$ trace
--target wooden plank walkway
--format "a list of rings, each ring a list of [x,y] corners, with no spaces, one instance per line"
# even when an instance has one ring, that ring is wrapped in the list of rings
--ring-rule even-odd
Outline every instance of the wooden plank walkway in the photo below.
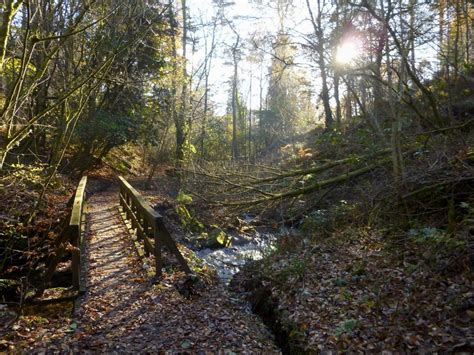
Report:
[[[120,351],[120,340],[114,335],[122,336],[124,329],[135,315],[133,310],[139,308],[135,303],[140,301],[140,295],[144,293],[147,286],[133,264],[135,260],[127,229],[123,223],[118,210],[118,189],[112,188],[107,191],[93,195],[88,202],[85,253],[85,283],[87,290],[77,312],[77,321],[79,337],[81,348],[88,348],[97,350],[114,348]]]

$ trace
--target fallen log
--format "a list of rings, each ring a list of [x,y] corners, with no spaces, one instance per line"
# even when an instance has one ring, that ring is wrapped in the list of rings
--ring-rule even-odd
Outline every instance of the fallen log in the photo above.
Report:
[[[280,193],[276,193],[271,196],[245,201],[240,201],[224,202],[217,205],[226,206],[242,206],[259,204],[276,200],[281,200],[289,198],[296,197],[317,191],[324,188],[341,183],[365,174],[390,162],[391,162],[391,158],[385,158],[367,166],[324,180],[315,182],[308,186]]]
[[[391,148],[387,148],[374,154],[363,156],[353,156],[346,158],[334,161],[329,162],[325,164],[311,168],[294,170],[286,173],[281,174],[266,178],[259,179],[255,179],[250,182],[252,184],[257,184],[275,181],[278,180],[290,177],[304,176],[309,174],[313,174],[320,173],[341,165],[355,161],[363,161],[375,158],[382,155],[388,154],[391,152]]]

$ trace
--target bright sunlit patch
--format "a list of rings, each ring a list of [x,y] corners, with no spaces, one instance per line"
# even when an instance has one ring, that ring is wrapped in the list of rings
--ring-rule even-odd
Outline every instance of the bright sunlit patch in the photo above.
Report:
[[[337,48],[336,55],[336,59],[337,63],[345,65],[351,64],[360,57],[362,50],[362,46],[360,40],[356,38],[346,38]]]

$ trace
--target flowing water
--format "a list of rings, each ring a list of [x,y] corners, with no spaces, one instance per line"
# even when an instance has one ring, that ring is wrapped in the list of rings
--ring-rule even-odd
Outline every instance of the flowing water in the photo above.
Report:
[[[231,246],[226,248],[214,249],[207,248],[197,251],[195,254],[217,270],[219,278],[225,283],[229,283],[234,274],[238,272],[247,262],[261,259],[273,249],[277,236],[271,233],[255,231],[253,234],[251,239],[246,242],[240,242]]]
[[[206,248],[196,251],[196,255],[207,262],[211,266],[217,270],[219,278],[225,283],[228,284],[234,275],[247,263],[251,261],[260,260],[274,250],[277,239],[281,236],[291,232],[283,227],[278,230],[271,230],[267,228],[255,227],[251,233],[247,233],[229,232],[228,234],[232,236],[233,242],[231,246],[217,249]],[[255,220],[255,216],[250,214],[244,214],[243,219],[250,227]]]

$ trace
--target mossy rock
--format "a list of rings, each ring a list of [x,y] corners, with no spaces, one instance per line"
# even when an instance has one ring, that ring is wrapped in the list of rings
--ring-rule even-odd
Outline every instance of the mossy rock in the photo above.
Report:
[[[217,248],[230,247],[232,244],[232,237],[225,233],[221,228],[215,227],[208,234],[207,239],[205,242],[205,246],[209,248]]]

